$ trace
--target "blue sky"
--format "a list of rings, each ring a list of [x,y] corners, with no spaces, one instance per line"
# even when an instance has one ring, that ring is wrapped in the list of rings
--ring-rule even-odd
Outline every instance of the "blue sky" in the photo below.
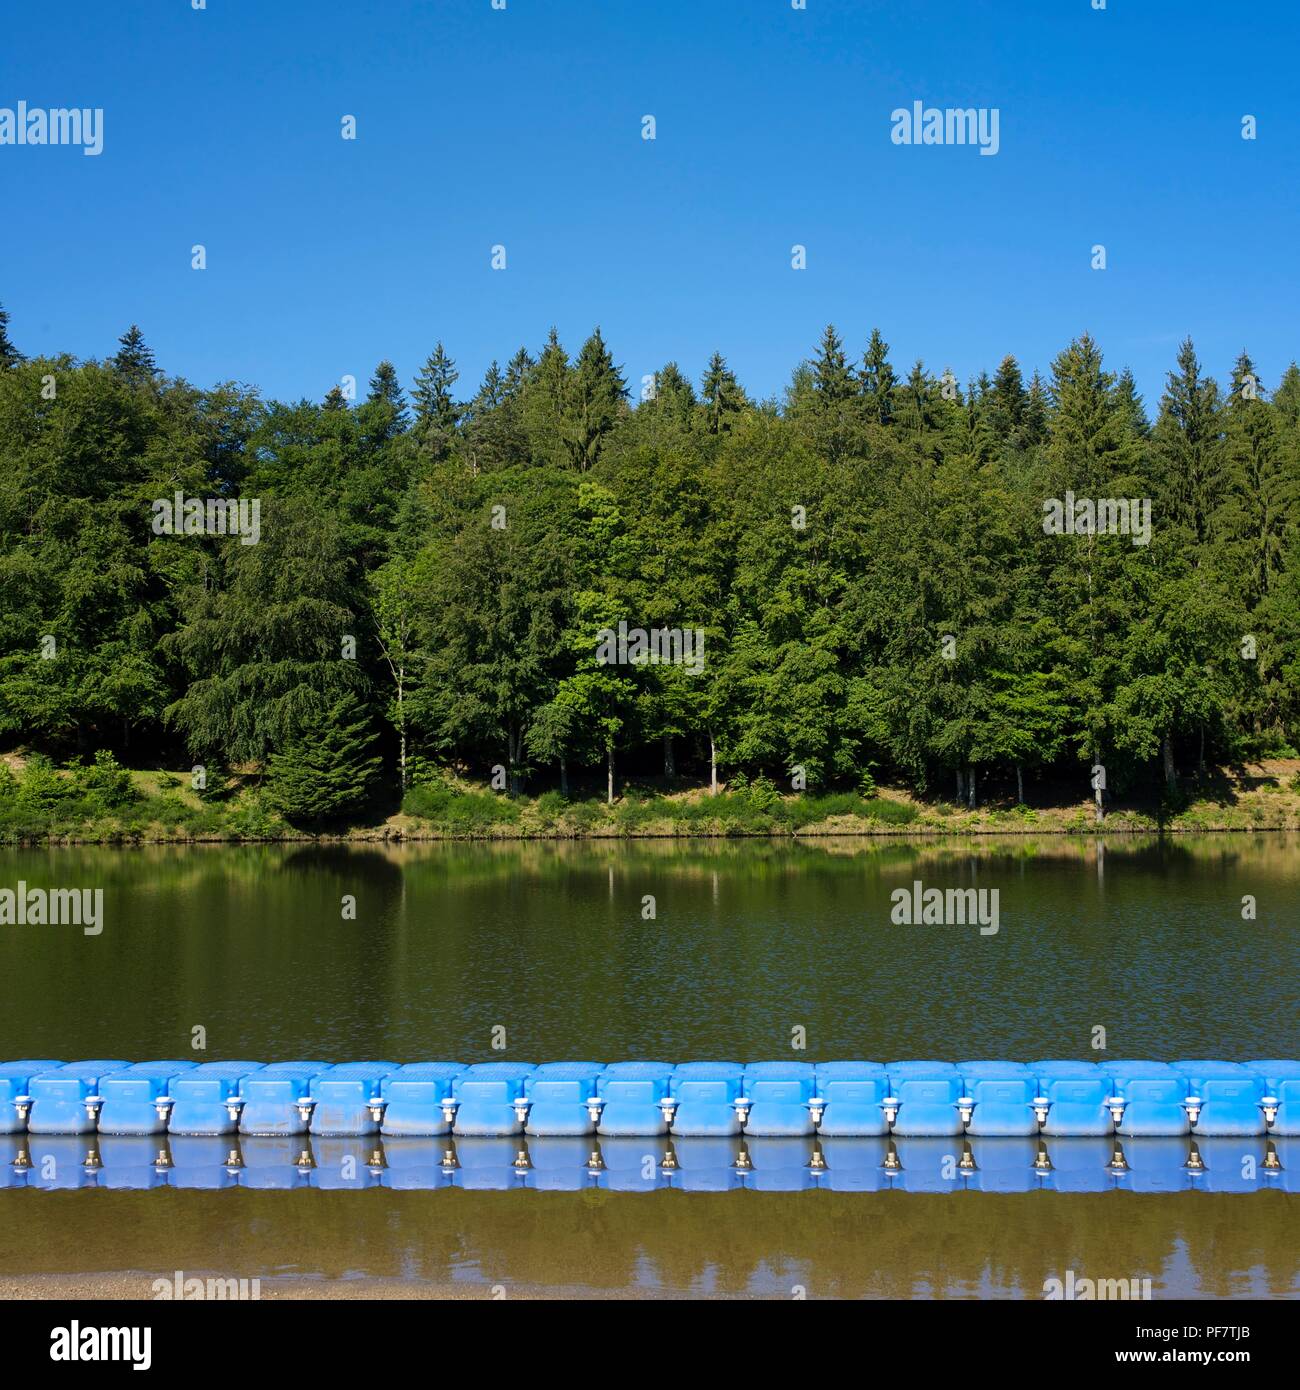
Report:
[[[1030,371],[1085,329],[1099,338],[1111,367],[1131,366],[1152,407],[1180,339],[1190,332],[1207,366],[1223,379],[1245,345],[1269,385],[1299,353],[1300,86],[1293,75],[1300,20],[1290,3],[1238,7],[1211,0],[1027,0],[810,0],[801,12],[787,0],[508,0],[505,12],[485,0],[211,0],[198,12],[185,0],[24,4],[1,0],[0,106],[103,106],[105,151],[0,146],[0,294],[22,350],[107,356],[130,321],[140,322],[164,369],[202,384],[236,378],[278,397],[320,396],[345,373],[365,382],[379,358],[392,358],[406,384],[440,337],[457,360],[468,396],[491,358],[540,345],[553,322],[572,352],[597,322],[632,382],[673,358],[696,379],[710,351],[720,348],[752,394],[777,394],[832,320],[858,354],[878,324],[901,372],[918,356],[965,379],[1012,351]],[[919,99],[929,105],[999,108],[1001,152],[891,144],[890,111]],[[1108,269],[1090,269],[1092,244],[1106,245]],[[1258,140],[1241,140],[1242,115],[1258,118]],[[192,244],[207,247],[208,269],[190,269]],[[808,269],[789,268],[794,243],[807,246]],[[343,115],[357,116],[358,140],[340,139]],[[493,244],[506,245],[508,269],[490,269]],[[656,116],[657,139],[641,139],[642,115]]]

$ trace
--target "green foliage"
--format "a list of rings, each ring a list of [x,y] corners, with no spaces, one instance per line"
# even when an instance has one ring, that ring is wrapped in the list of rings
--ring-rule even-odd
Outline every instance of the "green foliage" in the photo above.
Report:
[[[427,822],[435,829],[451,835],[469,835],[485,833],[494,826],[516,824],[521,813],[517,802],[499,794],[462,790],[444,783],[427,783],[408,789],[401,806],[404,813]]]
[[[615,811],[585,799],[541,811],[572,826],[669,821],[731,833],[849,814],[902,825],[915,811],[876,792],[901,780],[921,790],[1013,785],[1017,772],[1086,792],[1089,765],[1104,764],[1112,799],[1161,788],[1170,808],[1193,767],[1300,747],[1300,368],[1291,366],[1269,392],[1244,351],[1219,386],[1185,342],[1150,417],[1128,372],[1111,370],[1088,335],[1069,343],[1042,376],[1008,357],[964,386],[920,363],[899,372],[879,331],[851,347],[828,325],[778,402],[754,403],[718,352],[693,383],[674,361],[656,372],[653,395],[632,404],[625,374],[597,329],[571,359],[554,330],[537,351],[514,350],[457,400],[457,364],[439,341],[406,393],[395,366],[379,363],[364,401],[274,402],[226,382],[204,391],[164,375],[137,327],[105,362],[22,358],[0,308],[0,741],[36,751],[25,775],[0,786],[0,804],[32,826],[162,816],[181,829],[238,814],[245,833],[361,815],[377,777],[420,818],[461,828],[516,823],[513,799],[445,790],[441,770],[507,769],[510,797],[556,785],[601,786]],[[260,502],[260,540],[154,532],[153,504],[175,495]],[[1044,531],[1044,502],[1065,497],[1149,499],[1151,538]],[[601,632],[619,627],[703,633],[704,664],[600,661]],[[207,765],[204,809],[185,820],[185,798],[136,800],[124,771],[143,747],[168,766]],[[714,767],[731,792],[697,801],[618,800],[620,778],[677,788],[709,782]],[[779,794],[802,769],[806,797]],[[241,792],[265,773],[264,799]]]
[[[332,820],[356,812],[365,802],[373,786],[382,760],[371,752],[376,741],[365,712],[356,700],[347,697],[303,722],[302,731],[271,756],[266,783],[266,803],[294,825]]]

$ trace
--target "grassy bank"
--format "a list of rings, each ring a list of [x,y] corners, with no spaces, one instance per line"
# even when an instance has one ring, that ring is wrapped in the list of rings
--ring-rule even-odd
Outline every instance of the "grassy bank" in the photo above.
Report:
[[[489,839],[946,834],[1097,833],[1091,800],[1042,796],[1043,805],[1028,806],[1003,798],[972,809],[887,786],[872,795],[849,792],[783,795],[766,779],[732,785],[713,795],[699,788],[675,791],[629,785],[611,805],[598,795],[567,797],[550,790],[538,796],[506,795],[469,781],[439,782],[412,788],[391,815],[378,810],[351,823],[307,827],[290,824],[270,808],[255,779],[233,777],[218,787],[197,791],[183,775],[155,769],[123,769],[105,755],[58,770],[42,759],[10,754],[0,760],[0,842],[16,844],[232,842],[313,839]],[[1300,830],[1300,760],[1277,760],[1211,772],[1170,804],[1112,804],[1103,826],[1110,832]]]

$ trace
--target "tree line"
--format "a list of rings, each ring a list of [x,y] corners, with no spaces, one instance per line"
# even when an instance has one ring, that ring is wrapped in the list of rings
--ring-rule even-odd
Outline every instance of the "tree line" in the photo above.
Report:
[[[1110,795],[1147,783],[1173,797],[1187,774],[1237,759],[1295,753],[1300,727],[1300,368],[1267,387],[1244,351],[1221,386],[1185,341],[1150,416],[1129,372],[1108,370],[1096,341],[1084,334],[1027,381],[1014,357],[966,384],[919,363],[899,373],[878,330],[856,352],[829,326],[779,399],[754,400],[716,352],[696,383],[674,362],[631,386],[598,330],[571,356],[553,330],[536,354],[522,347],[470,392],[440,342],[407,390],[386,361],[359,393],[337,384],[319,401],[278,402],[234,381],[204,389],[163,372],[136,326],[106,360],[23,356],[0,308],[0,742],[67,758],[109,748],[125,763],[271,771],[316,809],[345,815],[378,787],[393,795],[455,769],[515,791],[597,780],[611,798],[625,774],[710,785],[739,774],[817,790],[889,777],[974,804],[991,778],[1024,800],[1026,776],[1103,781]],[[174,497],[260,500],[260,538],[155,532],[152,503]],[[623,624],[640,629],[694,629],[705,641],[700,666],[601,662],[602,634]],[[1045,511],[1070,499],[1146,499],[1150,536],[1044,527]]]

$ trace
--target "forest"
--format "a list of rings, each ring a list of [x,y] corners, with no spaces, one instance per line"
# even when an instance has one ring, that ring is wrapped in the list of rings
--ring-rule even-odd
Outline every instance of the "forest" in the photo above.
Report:
[[[945,369],[896,369],[879,331],[852,348],[829,326],[777,399],[754,400],[718,352],[696,378],[676,362],[631,383],[598,329],[571,355],[553,330],[537,350],[520,348],[467,385],[441,342],[406,387],[388,361],[357,387],[348,377],[315,401],[276,402],[243,382],[199,386],[166,372],[134,325],[104,360],[24,356],[18,329],[0,309],[0,746],[110,781],[116,765],[255,780],[291,820],[346,818],[458,777],[507,795],[583,789],[614,801],[629,777],[709,790],[765,777],[779,791],[868,790],[883,780],[974,805],[992,789],[1022,803],[1044,778],[1087,790],[1100,767],[1107,799],[1141,788],[1167,799],[1208,767],[1294,752],[1300,741],[1300,368],[1264,383],[1244,349],[1219,382],[1184,341],[1151,407],[1087,334],[1074,338],[1041,374],[1004,355],[992,373],[961,384]],[[606,661],[609,631],[696,632],[701,661]],[[198,525],[155,525],[188,499]],[[256,503],[258,536],[232,534]]]

